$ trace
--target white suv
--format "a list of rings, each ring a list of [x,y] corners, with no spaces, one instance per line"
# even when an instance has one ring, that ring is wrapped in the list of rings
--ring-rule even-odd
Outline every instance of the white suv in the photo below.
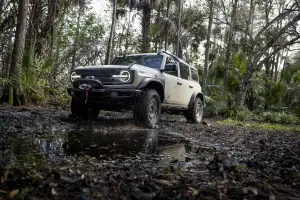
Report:
[[[184,114],[188,121],[195,123],[200,123],[203,117],[204,99],[199,82],[198,73],[197,69],[191,66],[179,58],[171,54],[162,51],[157,53],[150,53],[127,55],[115,58],[111,65],[78,67],[72,71],[71,76],[72,87],[68,88],[68,92],[72,97],[71,110],[73,114],[82,117],[92,116],[97,117],[100,110],[121,111],[130,109],[133,110],[133,116],[135,121],[141,124],[152,127],[156,125],[159,121],[161,110],[175,114]]]

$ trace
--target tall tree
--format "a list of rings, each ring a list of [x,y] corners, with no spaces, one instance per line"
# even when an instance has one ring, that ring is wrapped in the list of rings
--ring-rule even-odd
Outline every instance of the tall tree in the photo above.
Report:
[[[21,0],[23,1],[19,1],[18,10],[17,24],[16,27],[14,44],[12,54],[12,58],[10,67],[9,76],[11,79],[15,80],[13,91],[14,104],[20,104],[19,98],[20,96],[19,92],[20,78],[20,65],[23,57],[25,44],[26,33],[26,29],[28,13],[29,0]]]
[[[202,81],[203,93],[207,92],[206,91],[206,82],[208,70],[209,54],[210,50],[210,46],[211,40],[210,42],[212,30],[213,18],[214,9],[213,11],[214,3],[214,1],[213,0],[209,0],[209,17],[208,30],[206,40],[205,58],[204,68]]]
[[[150,33],[151,15],[152,9],[153,11],[155,1],[153,0],[146,1],[146,0],[141,2],[142,18],[142,37],[141,52],[149,52],[150,50],[150,39],[149,35]]]
[[[76,4],[78,5],[77,22],[76,27],[76,31],[74,41],[74,46],[73,44],[74,51],[72,57],[72,64],[71,69],[74,69],[75,67],[76,56],[77,52],[79,39],[80,31],[80,21],[84,12],[85,0],[77,0]]]
[[[241,90],[239,96],[238,102],[242,107],[245,103],[246,97],[249,86],[253,73],[261,69],[264,64],[272,57],[282,50],[298,42],[300,38],[299,34],[293,30],[300,18],[299,9],[296,2],[288,8],[286,8],[284,12],[280,13],[268,23],[260,29],[256,35],[252,37],[250,41],[252,45],[248,54],[248,61],[246,69],[246,73],[243,75],[243,79],[240,86]],[[277,22],[284,19],[290,19],[286,20],[286,24],[283,26],[273,34],[263,43],[261,41],[263,33],[270,30],[271,27]],[[279,44],[276,43],[283,38],[289,39]],[[287,33],[289,33],[289,38],[287,34]]]
[[[238,0],[234,0],[233,6],[232,9],[231,18],[231,22],[229,26],[228,35],[228,41],[226,50],[225,61],[225,69],[223,85],[223,95],[225,95],[226,94],[228,78],[228,74],[230,61],[231,50],[233,41],[234,28],[235,26],[236,18],[237,8]]]
[[[130,0],[127,4],[131,9],[134,8],[141,12],[141,21],[142,39],[140,49],[141,52],[150,52],[150,46],[151,48],[150,41],[150,32],[151,18],[151,14],[153,10],[157,5],[159,2],[159,0]]]
[[[176,48],[176,52],[177,56],[181,57],[183,56],[179,54],[181,54],[180,51],[180,47],[181,31],[181,18],[182,8],[182,4],[181,0],[176,0],[178,1],[177,4],[178,2],[177,8],[178,6],[178,12],[177,27],[177,33]]]
[[[106,53],[105,64],[109,64],[110,62],[111,52],[112,44],[115,32],[116,21],[117,15],[116,16],[117,6],[117,0],[113,0],[113,7],[112,18],[112,22],[110,32],[108,44]]]
[[[166,52],[168,50],[169,36],[169,29],[170,27],[168,22],[170,15],[170,8],[171,0],[166,0],[167,4],[166,2],[166,17],[167,19],[165,25],[166,32],[165,39],[165,46],[164,48]]]

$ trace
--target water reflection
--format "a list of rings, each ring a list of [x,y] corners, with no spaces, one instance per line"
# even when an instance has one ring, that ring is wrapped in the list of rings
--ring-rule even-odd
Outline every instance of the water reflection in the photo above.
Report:
[[[18,138],[13,145],[13,152],[20,158],[27,160],[26,156],[31,159],[40,159],[54,161],[67,155],[89,155],[98,158],[106,158],[117,154],[129,156],[134,156],[140,153],[145,154],[155,154],[160,158],[157,164],[166,164],[175,160],[184,161],[186,153],[189,152],[189,146],[186,140],[179,135],[169,134],[155,130],[141,130],[111,129],[104,129],[86,128],[79,130],[74,130],[64,133],[60,133],[58,132],[50,136],[28,137]]]
[[[157,154],[162,154],[164,153],[169,154],[173,154],[177,150],[185,154],[182,149],[186,149],[184,143],[187,143],[183,139],[177,136],[169,136],[164,133],[160,133],[156,130],[121,130],[101,131],[93,129],[81,131],[74,130],[69,132],[67,141],[63,146],[65,150],[68,154],[87,154],[97,158],[103,155],[121,154],[126,155],[134,155],[138,153]]]

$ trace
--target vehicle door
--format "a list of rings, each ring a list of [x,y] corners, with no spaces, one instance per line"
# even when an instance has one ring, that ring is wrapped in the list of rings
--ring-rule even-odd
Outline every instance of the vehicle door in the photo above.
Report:
[[[176,65],[176,71],[167,71],[163,72],[163,74],[165,81],[165,101],[164,103],[172,105],[180,105],[181,103],[180,99],[180,95],[182,91],[182,81],[180,77],[179,76],[179,65],[174,60],[170,60],[168,58],[166,63],[172,64],[172,63]]]
[[[192,84],[191,83],[190,67],[188,65],[181,63],[180,64],[180,75],[182,79],[182,91],[180,95],[181,103],[182,106],[187,107],[191,98],[192,95],[194,91],[193,88],[194,88]]]

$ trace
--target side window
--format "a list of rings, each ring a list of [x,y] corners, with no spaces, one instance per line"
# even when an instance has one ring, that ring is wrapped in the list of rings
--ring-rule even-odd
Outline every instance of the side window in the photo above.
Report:
[[[197,81],[199,81],[198,74],[197,70],[196,70],[192,68],[191,67],[191,72],[192,80],[199,82]]]
[[[188,80],[190,75],[189,68],[188,66],[181,64],[180,65],[180,72],[181,78]]]
[[[165,73],[178,77],[178,68],[177,66],[177,71],[173,72],[168,72],[166,71]],[[173,58],[167,57],[166,64],[169,63],[176,63]]]
[[[167,57],[166,62],[167,63],[175,62],[173,58],[169,57]]]

